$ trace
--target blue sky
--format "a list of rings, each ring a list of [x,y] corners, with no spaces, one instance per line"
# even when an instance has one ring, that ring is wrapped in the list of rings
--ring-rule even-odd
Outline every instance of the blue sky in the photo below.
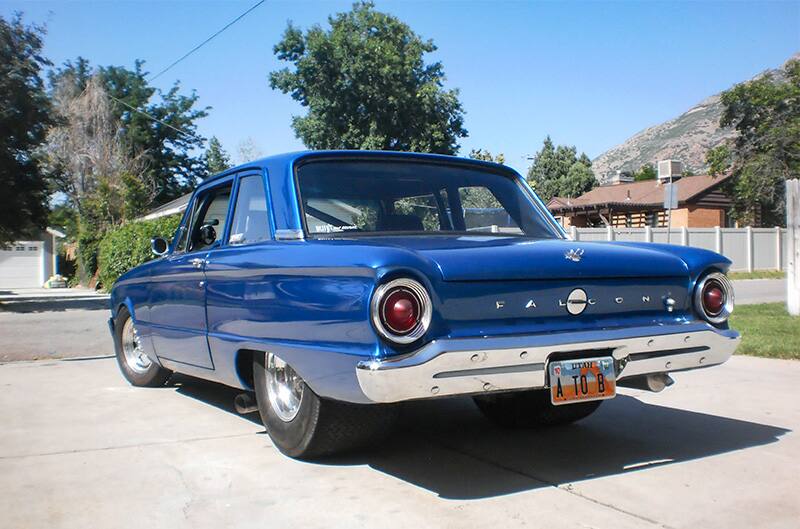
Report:
[[[449,87],[460,89],[469,137],[462,141],[462,154],[479,147],[506,154],[508,164],[523,172],[529,166],[526,156],[537,151],[547,133],[558,143],[574,144],[592,158],[647,127],[679,115],[704,98],[780,64],[800,49],[800,2],[525,2],[377,1],[377,8],[397,15],[423,37],[433,39],[439,49],[429,59],[443,61]],[[267,73],[281,66],[271,51],[290,19],[303,28],[316,23],[325,24],[328,14],[350,8],[350,1],[269,1],[154,83],[164,89],[178,78],[185,89],[196,88],[202,104],[214,107],[198,127],[203,136],[216,135],[231,154],[249,137],[264,154],[303,148],[290,128],[291,116],[305,111],[288,96],[268,88]],[[97,65],[130,65],[140,57],[152,73],[160,70],[248,8],[255,0],[216,2],[190,1],[150,2],[0,1],[0,12],[4,17],[21,10],[27,21],[47,24],[45,53],[56,65],[81,54]]]

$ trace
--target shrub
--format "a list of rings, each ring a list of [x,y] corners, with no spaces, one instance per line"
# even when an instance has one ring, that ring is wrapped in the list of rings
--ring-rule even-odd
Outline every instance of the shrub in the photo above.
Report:
[[[180,222],[180,215],[172,215],[151,220],[130,222],[108,231],[99,246],[98,264],[100,275],[100,282],[104,289],[109,290],[120,276],[131,269],[154,258],[151,249],[150,239],[157,236],[171,239]]]

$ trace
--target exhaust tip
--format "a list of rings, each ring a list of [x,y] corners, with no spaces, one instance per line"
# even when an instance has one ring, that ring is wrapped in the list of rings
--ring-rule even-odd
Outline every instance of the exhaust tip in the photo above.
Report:
[[[252,393],[242,393],[237,395],[234,399],[234,405],[236,412],[243,415],[259,411],[258,410],[258,407],[256,402]]]
[[[626,387],[654,392],[662,392],[665,388],[674,384],[674,380],[666,373],[656,373],[654,374],[644,375],[627,378],[618,381],[618,386]]]

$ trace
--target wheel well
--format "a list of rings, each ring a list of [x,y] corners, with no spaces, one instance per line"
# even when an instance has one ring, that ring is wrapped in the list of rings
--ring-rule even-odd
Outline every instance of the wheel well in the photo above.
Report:
[[[246,349],[242,349],[237,352],[236,356],[235,365],[236,373],[239,379],[248,389],[252,389],[254,387],[253,366],[253,359],[256,354],[264,355],[265,351],[261,351]]]

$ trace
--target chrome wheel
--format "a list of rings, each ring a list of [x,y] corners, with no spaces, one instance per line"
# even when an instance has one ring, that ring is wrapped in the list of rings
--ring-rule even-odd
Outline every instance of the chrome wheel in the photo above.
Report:
[[[299,412],[303,397],[304,385],[301,377],[284,361],[271,353],[266,354],[266,388],[270,406],[282,421],[289,422],[295,418]]]
[[[146,373],[152,365],[152,361],[147,356],[141,347],[140,339],[133,323],[132,318],[128,318],[125,322],[122,333],[122,349],[126,365],[134,372],[140,374]]]

